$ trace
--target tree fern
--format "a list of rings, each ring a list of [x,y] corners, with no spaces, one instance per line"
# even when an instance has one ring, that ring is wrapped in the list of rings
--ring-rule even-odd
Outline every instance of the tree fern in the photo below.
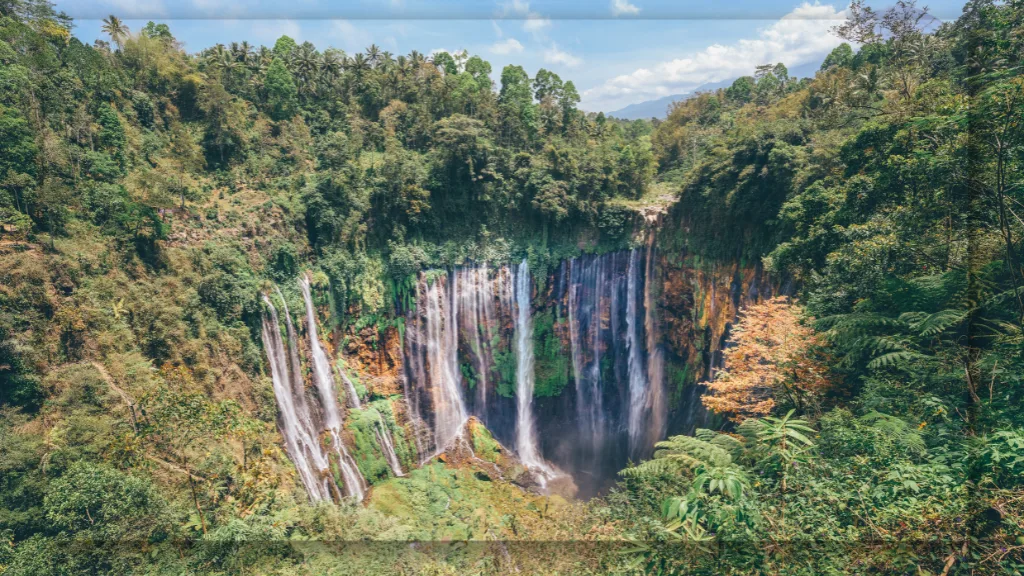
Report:
[[[653,459],[644,462],[638,465],[621,471],[621,475],[632,478],[648,478],[669,473],[695,472],[703,467],[720,467],[733,465],[732,455],[726,450],[709,442],[688,436],[674,436],[657,444]]]
[[[878,368],[899,367],[913,360],[918,359],[925,358],[925,355],[909,350],[896,350],[898,351],[889,352],[876,357],[867,364],[868,368]]]
[[[920,336],[927,337],[936,336],[947,330],[960,324],[965,320],[968,314],[967,310],[946,309],[930,314],[918,313],[907,313],[900,316],[900,320],[908,323],[911,329],[917,332]],[[906,317],[910,314],[912,317]]]

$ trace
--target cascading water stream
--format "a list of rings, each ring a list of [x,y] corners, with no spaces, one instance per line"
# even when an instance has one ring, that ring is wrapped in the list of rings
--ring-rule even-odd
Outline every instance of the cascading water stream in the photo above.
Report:
[[[393,474],[398,477],[405,476],[393,445],[390,432],[384,422],[382,417],[378,411],[377,429],[375,432],[379,444]]]
[[[461,375],[458,362],[457,314],[456,297],[458,287],[456,275],[451,275],[450,298],[445,298],[439,280],[427,285],[425,292],[426,318],[425,341],[434,419],[434,443],[436,452],[443,451],[460,433],[468,417],[462,397],[461,386]]]
[[[274,392],[278,407],[278,421],[285,447],[312,502],[332,499],[332,482],[329,475],[329,462],[318,440],[317,429],[302,387],[294,388],[292,374],[281,337],[277,310],[265,295],[266,312],[262,320],[262,339],[268,356]]]
[[[651,422],[647,428],[649,437],[646,444],[651,446],[665,436],[667,425],[667,406],[665,402],[664,377],[664,359],[662,347],[659,342],[655,282],[656,275],[655,264],[656,247],[653,227],[648,235],[644,276],[645,280],[644,302],[645,314],[644,324],[647,355],[647,391],[645,404],[650,413]]]
[[[583,256],[562,262],[544,291],[533,294],[534,284],[527,263],[496,267],[482,264],[457,267],[445,273],[424,272],[416,286],[416,307],[406,312],[403,372],[408,414],[421,463],[444,451],[459,434],[470,413],[481,421],[499,441],[514,447],[524,465],[546,480],[569,470],[584,491],[600,492],[628,460],[645,457],[655,442],[664,436],[666,403],[662,389],[661,346],[657,329],[653,244],[630,251]],[[541,382],[556,395],[534,396]]]
[[[533,341],[533,331],[531,319],[531,288],[528,264],[524,258],[515,275],[516,329],[517,378],[517,402],[516,445],[519,458],[523,465],[535,472],[539,484],[543,487],[548,479],[554,475],[554,471],[539,454],[532,409],[535,383]]]
[[[639,339],[637,322],[638,316],[637,308],[638,292],[638,252],[634,248],[630,253],[627,273],[626,338],[628,353],[629,402],[628,423],[629,449],[631,454],[635,455],[644,436],[645,420],[644,415],[648,383],[646,379],[642,346]]]
[[[354,384],[341,367],[336,366],[336,369],[341,380],[345,383],[347,399],[349,402],[352,408],[359,409],[361,408],[361,403],[356,390]]]
[[[313,369],[313,379],[321,401],[321,413],[323,424],[331,438],[331,444],[338,457],[338,465],[347,495],[361,501],[365,495],[366,484],[342,440],[343,420],[331,370],[331,364],[318,338],[315,311],[313,305],[310,285],[307,277],[303,276],[299,282],[305,303],[307,322],[307,330],[311,352]]]

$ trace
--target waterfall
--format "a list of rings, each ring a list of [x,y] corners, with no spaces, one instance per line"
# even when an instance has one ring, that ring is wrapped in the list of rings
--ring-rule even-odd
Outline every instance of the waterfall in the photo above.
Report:
[[[299,387],[295,388],[289,364],[281,337],[277,310],[265,295],[266,311],[262,320],[262,340],[268,356],[274,392],[278,407],[278,425],[285,444],[286,452],[294,464],[300,479],[312,502],[331,499],[332,491],[328,460],[319,443],[316,426],[299,379]]]
[[[543,487],[549,477],[554,476],[554,471],[541,457],[538,450],[532,409],[535,379],[534,368],[533,333],[531,318],[531,286],[528,264],[525,258],[518,268],[515,278],[514,292],[517,312],[516,317],[517,392],[516,448],[522,464],[537,473],[538,483]]]
[[[483,418],[487,412],[489,374],[493,361],[493,351],[490,343],[494,333],[495,311],[494,306],[495,294],[487,264],[476,267],[457,268],[452,274],[457,277],[459,333],[468,345],[472,363],[476,374],[476,395],[473,413]]]
[[[657,304],[655,300],[656,275],[655,264],[656,249],[654,228],[650,229],[648,236],[646,253],[644,302],[645,314],[644,324],[647,355],[647,395],[644,403],[650,414],[650,423],[648,427],[649,438],[647,444],[652,445],[664,438],[667,427],[667,407],[663,380],[664,368],[664,358],[662,348],[658,340]]]
[[[404,476],[401,466],[393,445],[390,432],[385,424],[381,415],[377,411],[377,429],[375,432],[379,444],[393,474],[399,477]]]
[[[547,292],[534,294],[534,279],[526,261],[512,266],[469,264],[444,272],[424,271],[416,285],[416,307],[406,312],[403,372],[408,415],[421,462],[445,450],[460,433],[469,414],[479,418],[498,440],[515,449],[524,465],[532,470],[541,484],[567,469],[592,493],[600,490],[629,459],[643,458],[664,433],[667,407],[662,380],[662,348],[657,330],[654,251],[652,244],[625,252],[581,256],[561,263],[549,279]],[[534,393],[542,369],[545,381],[562,381],[573,387],[560,397],[537,399]],[[536,337],[545,347],[534,351]]]
[[[642,346],[638,337],[637,312],[638,288],[638,258],[637,249],[630,251],[627,275],[627,294],[626,317],[627,330],[626,339],[628,350],[628,375],[629,397],[628,429],[630,455],[636,455],[644,438],[646,420],[644,416],[648,383],[644,371],[645,370]]]
[[[418,456],[428,453],[431,434],[431,429],[425,421],[421,409],[421,402],[426,381],[426,374],[424,352],[425,348],[421,314],[417,311],[408,313],[405,324],[402,369],[403,394],[406,401],[407,415],[411,424],[413,440]],[[421,283],[417,282],[415,288],[415,301],[419,309],[422,310],[421,301],[422,294]]]
[[[335,366],[341,380],[345,383],[347,398],[352,408],[359,409],[361,408],[361,403],[356,390],[352,381],[340,367]]]
[[[468,416],[463,402],[461,388],[461,375],[458,361],[457,314],[456,297],[458,290],[457,275],[452,274],[449,298],[445,298],[440,280],[430,283],[425,289],[425,343],[434,421],[434,443],[436,452],[444,451],[459,434]]]
[[[343,420],[332,374],[331,364],[318,338],[316,318],[309,281],[306,276],[302,276],[299,282],[305,303],[307,323],[307,330],[312,359],[313,379],[321,401],[321,416],[325,427],[331,438],[331,446],[337,454],[339,468],[347,495],[361,501],[365,495],[365,481],[342,440]]]
[[[604,287],[611,282],[606,273],[607,269],[604,265],[605,257],[581,257],[571,261],[568,308],[570,343],[576,392],[576,408],[584,440],[588,441],[590,450],[596,455],[600,450],[605,432],[605,424],[601,375],[601,353],[602,339],[601,316]]]

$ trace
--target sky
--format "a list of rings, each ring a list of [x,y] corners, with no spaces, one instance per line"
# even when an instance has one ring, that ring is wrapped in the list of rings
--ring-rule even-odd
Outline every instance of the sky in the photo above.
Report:
[[[846,15],[846,1],[807,2],[803,0],[740,0],[704,2],[689,0],[532,0],[299,0],[281,1],[175,0],[56,0],[56,7],[75,19],[75,35],[85,43],[107,38],[100,30],[102,18],[112,14],[124,20],[132,31],[138,31],[149,20],[166,24],[189,53],[217,44],[243,41],[270,46],[282,35],[313,43],[321,50],[332,46],[353,54],[373,44],[396,55],[416,50],[423,53],[466,50],[491,62],[496,80],[505,64],[521,64],[531,76],[543,67],[574,83],[582,96],[581,109],[610,112],[631,104],[690,91],[704,83],[717,82],[752,73],[758,64],[782,62],[791,68],[821,61],[841,41],[828,31]],[[931,14],[941,21],[956,19],[962,11],[962,1],[942,0],[928,4]],[[868,1],[875,9],[885,9],[886,2]]]

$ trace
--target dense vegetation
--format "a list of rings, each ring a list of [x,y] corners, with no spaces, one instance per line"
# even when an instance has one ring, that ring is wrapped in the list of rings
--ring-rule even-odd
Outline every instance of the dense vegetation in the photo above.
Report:
[[[723,90],[684,100],[660,123],[625,123],[577,111],[578,91],[553,73],[507,66],[495,87],[488,62],[465,54],[393,56],[373,46],[355,56],[282,38],[271,48],[239,44],[186,55],[162,23],[131,32],[114,16],[104,23],[111,42],[87,47],[70,34],[72,22],[40,0],[0,0],[0,561],[2,573],[484,573],[492,571],[749,574],[911,573],[930,574],[1012,573],[1024,569],[1024,434],[1022,365],[1024,194],[1024,4],[972,0],[959,20],[931,28],[919,8],[904,2],[880,15],[855,2],[850,21],[835,32],[851,42],[834,50],[813,79],[791,79],[783,65],[767,65]],[[618,490],[587,504],[534,496],[463,467],[434,464],[377,485],[368,506],[306,505],[278,443],[274,401],[259,340],[260,292],[312,268],[317,292],[346,337],[368,340],[397,322],[417,270],[475,260],[504,261],[528,256],[540,266],[566,255],[629,245],[644,202],[666,190],[679,195],[657,237],[665,254],[759,263],[798,286],[799,306],[775,300],[746,312],[732,357],[706,402],[734,420],[721,430],[668,439],[652,460],[626,470]],[[628,542],[555,551],[541,546],[346,546],[345,541],[370,540],[555,540]],[[775,321],[793,327],[798,343],[770,330]],[[480,454],[498,452],[482,431]]]
[[[780,66],[762,66],[757,75],[677,105],[652,136],[661,171],[683,189],[674,216],[687,232],[674,238],[675,245],[704,256],[761,260],[768,269],[797,281],[806,323],[816,334],[788,328],[794,308],[769,302],[746,311],[708,404],[741,420],[772,406],[776,417],[744,421],[729,435],[707,432],[667,442],[656,460],[626,471],[627,484],[613,499],[632,516],[638,540],[683,540],[707,552],[679,555],[670,546],[648,546],[644,560],[665,569],[779,573],[1016,573],[1023,568],[1022,465],[1021,265],[1024,80],[1020,75],[1024,5],[1018,2],[969,2],[961,19],[936,27],[915,4],[903,2],[880,14],[855,1],[849,21],[834,32],[862,47],[856,52],[845,44],[833,51],[812,80],[792,80]],[[665,488],[680,472],[687,480],[682,487]],[[673,522],[666,533],[661,515]]]

